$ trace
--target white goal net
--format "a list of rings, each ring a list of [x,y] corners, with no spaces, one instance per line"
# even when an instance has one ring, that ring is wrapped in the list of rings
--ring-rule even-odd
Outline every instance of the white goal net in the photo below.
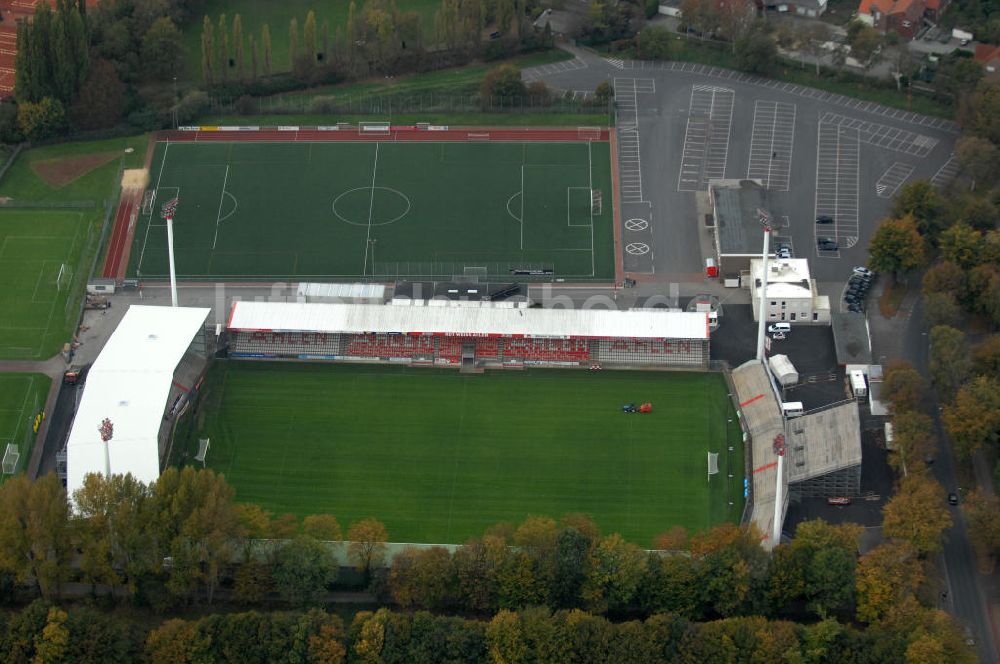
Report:
[[[715,474],[718,474],[719,470],[718,465],[718,453],[708,452],[707,456],[708,458],[708,478]]]
[[[8,475],[12,475],[16,470],[19,459],[19,451],[17,445],[12,443],[6,445],[5,452],[2,461],[2,473]]]
[[[68,289],[70,283],[72,278],[72,270],[64,263],[62,263],[56,278],[56,283],[57,291],[62,292]]]

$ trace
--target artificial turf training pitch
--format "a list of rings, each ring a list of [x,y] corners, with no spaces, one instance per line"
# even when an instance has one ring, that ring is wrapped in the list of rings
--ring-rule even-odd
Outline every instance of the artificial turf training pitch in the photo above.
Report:
[[[698,530],[740,517],[743,505],[741,480],[727,479],[726,422],[733,417],[722,375],[711,373],[532,370],[465,375],[451,369],[305,364],[219,362],[211,369],[202,392],[197,423],[183,447],[191,455],[198,449],[198,435],[211,437],[208,466],[225,474],[241,501],[256,503],[276,513],[333,514],[345,526],[355,520],[372,516],[385,523],[393,542],[459,543],[501,521],[519,522],[532,513],[557,518],[570,511],[591,514],[603,532],[616,532],[643,546],[675,524]],[[743,476],[739,426],[730,424],[731,457],[735,479]],[[653,414],[623,414],[623,403],[651,401]],[[707,451],[719,452],[719,474],[707,477]]]
[[[610,151],[608,142],[501,142],[481,143],[417,142],[176,142],[157,144],[150,172],[154,202],[140,217],[130,260],[130,273],[145,278],[164,277],[168,270],[163,204],[176,198],[174,225],[177,271],[181,278],[270,279],[339,278],[450,278],[467,275],[509,279],[512,270],[552,270],[551,276],[582,280],[614,278]],[[600,212],[593,211],[591,190],[601,190]]]

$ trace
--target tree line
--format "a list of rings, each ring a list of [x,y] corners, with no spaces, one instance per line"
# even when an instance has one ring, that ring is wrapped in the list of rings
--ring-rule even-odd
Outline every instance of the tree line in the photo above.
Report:
[[[907,645],[900,643],[894,627],[861,629],[829,618],[806,625],[754,616],[695,623],[669,613],[615,623],[577,609],[556,611],[543,607],[501,612],[486,620],[383,609],[357,612],[346,627],[340,617],[315,608],[305,612],[282,611],[214,614],[195,619],[169,619],[149,628],[135,620],[114,616],[87,606],[63,608],[39,600],[13,615],[0,614],[0,655],[6,662],[155,662],[159,664],[186,664],[196,662],[237,662],[243,663],[310,662],[318,664],[418,664],[448,662],[503,664],[606,662],[625,664],[785,661],[811,664],[852,662],[858,664],[965,662],[976,661],[958,633],[951,631],[943,642],[930,635],[941,634],[944,614],[898,616],[922,634]]]
[[[380,601],[405,609],[490,618],[539,606],[578,617],[588,625],[605,625],[603,614],[615,620],[652,620],[664,613],[686,623],[752,619],[863,624],[887,640],[886,652],[903,653],[917,641],[963,660],[963,652],[952,647],[957,630],[928,599],[927,554],[936,551],[946,522],[938,517],[929,526],[926,502],[904,490],[886,504],[886,534],[891,541],[859,556],[860,527],[812,521],[799,524],[794,540],[766,554],[755,529],[728,524],[692,535],[677,527],[658,536],[654,551],[646,551],[615,534],[603,534],[587,515],[569,514],[559,520],[535,515],[516,525],[501,523],[452,551],[442,547],[409,548],[388,559],[386,543],[390,536],[381,522],[366,518],[350,525],[345,535],[332,515],[276,515],[251,504],[240,504],[223,477],[209,470],[168,468],[154,484],[146,485],[129,476],[91,475],[73,497],[74,510],[59,480],[53,474],[33,482],[20,475],[0,486],[0,583],[8,588],[7,598],[59,600],[67,583],[85,584],[94,594],[163,614],[191,605],[219,603],[268,609],[323,606],[337,589],[366,588]],[[336,559],[333,546],[346,546],[346,562]],[[227,618],[216,616],[209,623],[221,629]],[[346,545],[329,544],[346,538]]]
[[[930,395],[932,387],[942,406],[941,414],[948,442],[959,459],[968,460],[976,451],[996,451],[1000,429],[1000,228],[1000,83],[982,80],[965,97],[961,115],[966,134],[956,143],[955,156],[961,174],[942,192],[926,180],[905,184],[895,198],[890,216],[879,225],[869,247],[870,265],[893,278],[924,269],[920,285],[924,321],[928,329],[930,386],[910,363],[898,361],[888,365],[883,388],[891,409],[894,439],[899,451],[888,458],[905,478],[902,485],[914,500],[941,504],[942,489],[931,480],[927,468],[938,445]],[[995,518],[1000,502],[994,495],[977,490],[962,497],[962,509],[969,522],[969,537],[984,561],[1000,554],[1000,522]],[[994,474],[1000,478],[1000,464]]]

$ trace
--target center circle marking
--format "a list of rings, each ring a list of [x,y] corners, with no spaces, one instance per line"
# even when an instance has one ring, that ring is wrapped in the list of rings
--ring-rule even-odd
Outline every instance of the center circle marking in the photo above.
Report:
[[[411,206],[411,201],[405,194],[391,187],[377,186],[355,187],[343,192],[335,198],[332,204],[332,210],[335,216],[345,223],[361,227],[389,225],[400,220],[409,213]],[[337,208],[343,199],[358,192],[365,192],[370,196],[379,195],[380,192],[401,199],[401,205],[406,204],[401,213],[390,219],[374,219],[370,221],[357,221],[347,217]]]

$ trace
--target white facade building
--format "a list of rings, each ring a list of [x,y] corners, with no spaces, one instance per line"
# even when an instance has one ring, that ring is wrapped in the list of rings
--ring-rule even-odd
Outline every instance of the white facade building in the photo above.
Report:
[[[793,324],[830,324],[830,306],[829,297],[817,295],[815,280],[810,278],[807,259],[773,259],[768,261],[766,304],[766,314],[768,322],[787,322]],[[754,320],[759,320],[763,262],[759,259],[753,259],[750,268],[750,287]]]

